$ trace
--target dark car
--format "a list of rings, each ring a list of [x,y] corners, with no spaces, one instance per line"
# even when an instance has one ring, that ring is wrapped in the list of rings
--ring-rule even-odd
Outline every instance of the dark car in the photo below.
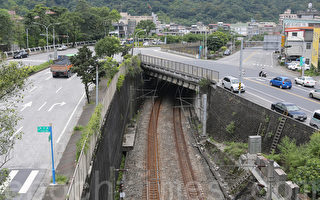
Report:
[[[28,57],[28,53],[24,51],[22,51],[18,53],[13,56],[14,59],[19,59]]]
[[[277,102],[279,103],[274,103],[271,105],[271,109],[276,111],[280,113],[301,121],[305,121],[307,118],[307,116],[299,107],[292,103],[286,102]]]
[[[292,83],[290,79],[286,77],[282,77],[280,76],[275,78],[271,80],[270,81],[270,85],[273,86],[277,86],[281,88],[282,90],[282,88],[286,88],[291,89],[292,85]]]

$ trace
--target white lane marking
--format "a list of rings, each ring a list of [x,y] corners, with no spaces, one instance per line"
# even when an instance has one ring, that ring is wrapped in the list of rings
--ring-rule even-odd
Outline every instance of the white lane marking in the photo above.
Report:
[[[62,103],[56,103],[51,106],[48,111],[49,113],[54,107],[54,106],[58,105],[62,106],[66,104],[65,102],[60,102]]]
[[[49,71],[44,74],[51,74],[51,72]]]
[[[61,86],[60,88],[56,90],[56,94],[57,93],[63,88]]]
[[[21,127],[8,139],[12,140],[15,136],[17,134],[23,129],[23,126]]]
[[[248,87],[246,88],[250,88],[250,89],[263,94],[264,95],[265,95],[278,100],[280,101],[284,101],[284,100],[276,97],[268,94],[260,91],[251,87],[246,86]]]
[[[85,96],[85,93],[83,93],[82,97],[81,97],[72,113],[71,114],[65,126],[57,140],[56,143],[59,143],[60,140],[64,134],[64,131],[65,133],[67,127],[71,120],[74,114],[81,102]]]
[[[21,188],[18,193],[27,193],[28,190],[36,177],[39,172],[39,170],[32,170],[32,171],[29,175],[25,182]]]
[[[44,102],[40,108],[37,110],[39,111],[45,106],[47,102]]]
[[[9,184],[13,179],[15,177],[19,170],[12,170],[9,174],[8,178],[7,179],[0,187],[0,192],[1,194],[5,191]]]
[[[23,107],[20,111],[22,112],[25,108],[33,106],[32,105],[32,101],[24,105],[23,106]]]
[[[29,91],[30,93],[38,87],[36,86],[34,87]]]
[[[305,90],[305,86],[304,88],[303,86],[299,84],[295,84],[295,86],[298,86],[293,88],[296,88],[305,92],[311,93],[309,92],[311,92],[311,88],[310,90],[306,89]]]
[[[246,91],[246,93],[248,93],[250,95],[254,96],[263,100],[270,103],[274,103],[270,101],[269,100],[265,99],[264,98],[250,92]]]
[[[44,80],[48,80],[52,78],[52,76],[48,77]]]

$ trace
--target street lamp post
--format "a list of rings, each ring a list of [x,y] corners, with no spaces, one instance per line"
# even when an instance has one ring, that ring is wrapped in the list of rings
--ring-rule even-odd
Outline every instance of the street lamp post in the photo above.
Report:
[[[134,34],[133,42],[131,55],[133,56],[133,52],[135,40],[135,38],[139,32],[146,31],[146,29],[142,29],[144,30],[141,30]],[[139,42],[139,41],[138,40],[138,42]]]
[[[28,50],[29,47],[28,36],[28,32],[29,28],[26,28],[26,32],[27,46],[26,46]]]
[[[58,25],[61,23],[53,23],[46,26],[46,25],[35,22],[32,23],[45,27],[46,31],[46,39],[47,47],[46,48],[48,54],[48,28],[52,25]],[[53,35],[54,33],[54,27],[53,29]],[[54,43],[54,39],[53,37],[53,41]]]

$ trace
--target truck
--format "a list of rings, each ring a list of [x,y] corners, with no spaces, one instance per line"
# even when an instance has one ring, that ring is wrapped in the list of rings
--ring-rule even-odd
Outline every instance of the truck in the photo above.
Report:
[[[54,59],[53,64],[50,65],[50,71],[52,72],[52,76],[55,78],[56,77],[61,77],[59,76],[66,77],[70,77],[72,73],[71,72],[72,65],[70,59],[70,57],[74,55],[75,54],[69,54],[67,55],[59,55],[57,60],[55,60]]]

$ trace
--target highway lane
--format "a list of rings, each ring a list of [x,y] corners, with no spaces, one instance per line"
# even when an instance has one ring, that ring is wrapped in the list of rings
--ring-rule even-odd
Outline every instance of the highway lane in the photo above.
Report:
[[[243,53],[243,81],[247,87],[247,92],[240,95],[267,108],[270,108],[272,102],[285,101],[295,103],[308,114],[308,118],[305,123],[308,124],[313,111],[320,108],[320,101],[308,97],[309,93],[313,88],[309,88],[294,84],[294,78],[300,75],[298,72],[291,71],[279,65],[278,66],[272,51],[266,51],[258,48],[254,49],[245,49]],[[154,56],[168,59],[183,63],[190,64],[219,71],[219,76],[220,80],[227,75],[231,75],[237,77],[239,76],[239,64],[240,56],[239,52],[216,61],[208,60],[201,60],[162,52],[158,49],[150,48],[152,49],[140,49],[141,53]],[[287,76],[292,80],[293,86],[291,90],[284,89],[280,89],[276,87],[271,87],[269,84],[269,80],[277,76]],[[258,77],[258,73],[263,67],[268,74],[268,78],[262,78]],[[319,88],[318,84],[315,88]]]
[[[80,79],[74,75],[69,78],[53,78],[49,68],[32,76],[28,78],[29,87],[23,92],[24,97],[23,102],[19,103],[17,108],[23,119],[18,122],[17,129],[23,132],[22,139],[17,141],[11,154],[13,158],[4,166],[11,171],[18,171],[18,173],[9,185],[14,191],[18,191],[18,196],[14,199],[41,199],[41,195],[36,197],[35,195],[41,183],[48,183],[51,176],[51,152],[49,138],[49,133],[37,133],[37,126],[48,126],[51,122],[53,125],[53,138],[54,144],[55,166],[57,166],[75,125],[82,112],[82,108],[85,102],[84,89]],[[30,184],[27,188],[22,186],[26,183]],[[45,187],[40,189],[44,190]]]

